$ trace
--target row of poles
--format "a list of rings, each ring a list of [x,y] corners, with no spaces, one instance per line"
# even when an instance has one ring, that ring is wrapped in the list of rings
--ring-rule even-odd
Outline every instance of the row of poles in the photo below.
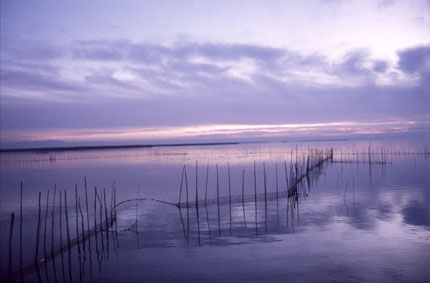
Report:
[[[13,270],[13,238],[15,218],[15,213],[11,212],[10,221],[8,255],[8,282],[20,281],[24,282],[25,275],[36,271],[38,282],[72,282],[73,278],[72,271],[72,248],[76,245],[79,268],[79,281],[83,281],[85,274],[85,264],[88,252],[90,263],[90,277],[92,280],[92,256],[91,237],[95,243],[95,249],[99,266],[101,272],[101,263],[105,255],[104,250],[109,258],[109,230],[114,225],[112,241],[115,249],[119,247],[116,218],[116,187],[112,186],[110,208],[108,210],[106,188],[100,194],[94,186],[94,210],[93,221],[94,225],[91,229],[87,183],[85,177],[85,216],[81,204],[81,199],[78,195],[78,186],[75,184],[75,238],[72,234],[73,224],[70,223],[68,198],[67,190],[59,192],[58,204],[56,203],[57,189],[54,184],[51,209],[50,208],[50,191],[47,192],[45,210],[42,209],[42,192],[38,193],[38,210],[37,227],[35,235],[36,239],[34,257],[32,261],[24,266],[23,261],[23,214],[22,210],[23,196],[23,185],[21,181],[20,190],[19,239],[19,270]],[[55,222],[56,205],[58,209],[59,218],[57,225],[59,236],[59,248],[55,244]],[[55,257],[61,255],[61,273],[57,271]],[[48,262],[52,262],[52,272],[48,272]],[[49,224],[51,228],[51,235],[46,231]],[[51,210],[51,222],[48,221],[49,210]],[[66,251],[68,261],[64,260]],[[50,235],[50,248],[48,241]],[[65,217],[65,223],[62,222]],[[99,246],[101,243],[101,251]]]
[[[206,167],[205,197],[203,201],[199,199],[198,179],[198,163],[196,160],[195,173],[195,201],[189,199],[189,190],[187,170],[185,164],[182,169],[181,182],[179,189],[179,200],[176,205],[179,209],[181,220],[184,230],[184,237],[189,244],[190,218],[190,208],[196,208],[198,239],[199,245],[201,245],[200,236],[200,217],[199,206],[206,208],[207,221],[209,226],[209,219],[207,208],[210,205],[217,205],[218,226],[219,236],[221,236],[221,217],[220,206],[224,204],[229,204],[230,230],[230,235],[232,230],[232,204],[242,203],[243,207],[244,222],[246,227],[245,210],[245,202],[255,202],[255,231],[258,235],[258,221],[257,217],[258,213],[257,201],[264,196],[265,210],[267,216],[267,201],[276,197],[279,207],[279,198],[289,198],[294,195],[294,200],[298,201],[298,190],[305,177],[310,187],[311,174],[314,170],[322,167],[324,163],[330,160],[333,161],[333,149],[327,151],[310,149],[307,157],[303,157],[301,161],[296,157],[295,165],[290,162],[289,170],[288,174],[287,163],[285,160],[284,164],[286,191],[279,192],[278,164],[275,165],[276,179],[276,193],[268,193],[267,186],[267,176],[265,163],[263,161],[263,173],[264,195],[257,193],[257,181],[256,162],[254,161],[253,179],[254,181],[254,195],[245,195],[245,169],[242,170],[242,192],[241,196],[232,196],[231,191],[231,182],[230,165],[227,163],[228,175],[228,197],[220,197],[220,187],[218,166],[216,163],[216,199],[208,200],[208,187],[209,163]],[[186,233],[182,213],[182,208],[186,208],[187,217],[187,226]],[[182,202],[183,189],[185,186],[185,202]],[[211,233],[209,228],[209,235]]]

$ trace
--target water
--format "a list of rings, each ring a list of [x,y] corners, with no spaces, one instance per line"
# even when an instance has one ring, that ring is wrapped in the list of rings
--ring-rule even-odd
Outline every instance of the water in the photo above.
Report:
[[[422,151],[427,142],[419,140],[332,141],[330,142],[228,145],[204,147],[181,147],[50,153],[1,154],[1,278],[8,279],[10,213],[15,212],[12,245],[12,267],[14,280],[20,281],[19,267],[20,181],[23,185],[22,275],[25,281],[38,281],[35,261],[38,215],[38,195],[42,192],[38,274],[42,281],[78,281],[141,282],[196,281],[219,282],[356,281],[426,282],[430,280],[430,194],[429,159]],[[301,165],[310,148],[328,149],[334,147],[334,162],[326,162],[301,183],[296,194],[287,199],[286,173],[290,178],[290,166],[298,161]],[[199,209],[192,204],[177,208],[183,165],[186,165],[189,202],[196,202],[196,160]],[[115,211],[117,221],[105,231],[91,234],[88,242],[87,201],[90,229],[111,217],[110,208],[114,206],[113,191],[116,196],[115,202],[138,199],[120,204]],[[67,194],[70,239],[76,239],[76,227],[81,238],[84,223],[85,241],[71,247],[69,260],[64,203],[64,190]],[[75,184],[82,212],[76,216]],[[101,213],[99,199],[94,213],[95,186],[103,207]],[[53,217],[52,208],[54,184],[57,189]],[[182,202],[186,201],[185,177],[182,186]],[[208,205],[204,206],[206,187],[207,176]],[[217,203],[217,165],[218,169],[219,209]],[[50,190],[48,210],[46,215],[46,197]],[[264,167],[266,171],[266,196],[264,192]],[[87,198],[85,194],[84,177],[87,182]],[[243,184],[245,203],[241,202]],[[257,189],[257,206],[255,202],[255,184]],[[60,211],[63,228],[60,233]],[[233,198],[230,206],[229,187]],[[103,191],[106,191],[106,212]],[[60,190],[63,202],[60,210]],[[369,163],[369,145],[372,152]],[[254,184],[254,160],[256,177]],[[50,256],[54,250],[54,261]],[[64,248],[61,253],[61,240]]]

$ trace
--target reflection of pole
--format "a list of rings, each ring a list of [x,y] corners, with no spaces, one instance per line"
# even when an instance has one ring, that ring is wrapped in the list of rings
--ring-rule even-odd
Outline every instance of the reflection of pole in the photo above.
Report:
[[[258,230],[257,215],[257,195],[256,178],[256,163],[254,160],[254,191],[255,207],[255,225],[256,235],[258,234]]]
[[[95,234],[95,241],[97,258],[99,265],[99,271],[101,271],[100,256],[99,250],[98,247],[98,243],[97,226],[97,190],[95,186],[94,189],[94,224],[95,230],[94,228]]]
[[[81,216],[81,224],[83,239],[83,250],[84,252],[82,268],[83,266],[83,274],[85,277],[85,264],[86,258],[85,241],[85,233],[84,228],[85,224],[84,223],[84,219],[80,203],[80,198],[78,198],[78,206],[79,212]]]
[[[268,210],[267,201],[267,182],[266,173],[265,162],[263,162],[263,166],[264,180],[264,191],[265,209],[265,232],[267,232],[267,214]]]
[[[85,193],[86,211],[87,220],[88,244],[88,248],[90,256],[91,256],[91,250],[90,227],[89,211],[88,204],[88,198],[87,185],[86,178],[84,178],[85,184]]]
[[[107,256],[109,260],[109,258],[109,225],[109,220],[107,211],[106,196],[106,192],[105,187],[103,192],[104,194],[104,203],[105,209],[106,229],[106,238]],[[137,227],[136,228],[137,230]]]
[[[198,199],[198,163],[196,160],[196,212],[197,216],[198,234],[198,239],[199,245],[201,245],[200,238],[200,227],[199,218]]]
[[[246,218],[245,214],[246,216],[245,209],[245,201],[244,197],[245,189],[244,183],[245,177],[245,169],[243,169],[242,182],[242,198],[243,212],[244,220],[245,230],[246,228]]]
[[[231,184],[230,171],[230,167],[228,162],[228,173],[229,189],[229,204],[230,220],[230,235],[232,235],[232,208],[231,191]]]
[[[220,212],[219,195],[219,177],[218,166],[216,163],[216,169],[217,185],[217,199],[218,215],[218,220],[219,232],[219,236],[221,236],[221,229],[220,216]]]
[[[278,167],[276,162],[275,167],[276,185],[276,190],[277,206],[277,224],[279,227],[279,194],[278,177]]]
[[[182,169],[181,182],[179,196],[179,209],[181,205],[181,199],[183,184],[184,173],[185,165],[184,166]]]
[[[70,235],[69,220],[68,216],[67,197],[67,192],[65,189],[64,194],[64,202],[65,210],[66,228],[67,233],[68,251],[68,264],[69,276],[69,280],[72,281],[71,254],[71,248]]]
[[[78,200],[77,185],[75,185],[75,203],[76,221],[76,236],[78,249],[78,253],[79,269],[80,280],[82,283],[82,270],[81,253],[80,244],[79,225],[79,221],[78,204]]]
[[[44,233],[43,237],[44,243],[43,242],[44,252],[44,258],[46,262],[47,258],[46,241],[47,223],[48,214],[49,204],[49,190],[48,190],[46,202],[45,220],[44,227]],[[49,278],[47,264],[45,263],[45,272],[47,281],[49,281]]]
[[[53,267],[53,270],[55,282],[58,282],[58,280],[56,272],[56,264],[54,254],[54,227],[55,211],[55,207],[56,189],[56,185],[54,185],[54,192],[52,204],[52,211],[51,218],[52,218],[51,225],[51,255]]]
[[[66,282],[65,272],[64,259],[63,243],[62,220],[62,193],[60,190],[60,194],[59,199],[60,200],[59,207],[59,214],[60,222],[59,220],[60,238],[60,244],[61,254],[62,272],[63,282]]]
[[[186,166],[185,168],[185,178],[186,190],[186,194],[187,210],[187,242],[189,245],[189,234],[190,230],[189,215],[189,201],[188,184],[187,177]]]
[[[41,283],[41,277],[40,272],[38,259],[39,251],[40,230],[41,218],[41,192],[39,192],[38,207],[38,222],[37,226],[36,245],[36,250],[35,257],[36,269],[39,283],[40,281]]]
[[[183,229],[184,237],[185,241],[188,243],[187,237],[185,229],[185,227],[184,223],[181,209],[179,207],[179,212],[182,225]]]
[[[11,282],[15,281],[13,280],[12,271],[12,242],[13,236],[14,218],[14,213],[11,213],[10,227],[9,240],[9,256],[8,269],[8,273],[9,281]]]
[[[24,282],[24,279],[22,267],[22,235],[23,217],[22,210],[23,192],[23,184],[21,181],[20,188],[20,230],[19,249],[19,260],[20,272],[20,276],[21,282]]]
[[[205,196],[205,206],[207,206],[207,201],[208,185],[208,179],[209,165],[209,161],[207,164],[206,177],[206,181]]]
[[[207,222],[208,230],[209,235],[210,243],[212,243],[211,231],[209,221],[208,208],[209,207],[205,206],[206,214],[206,218]]]

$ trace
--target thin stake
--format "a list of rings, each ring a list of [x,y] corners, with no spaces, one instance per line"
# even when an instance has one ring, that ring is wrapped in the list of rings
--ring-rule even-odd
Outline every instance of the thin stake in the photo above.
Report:
[[[60,222],[59,220],[60,238],[60,243],[61,255],[62,269],[62,273],[63,281],[66,282],[65,273],[64,259],[63,250],[63,241],[62,222],[62,193],[60,190],[59,202],[60,200],[59,209],[59,214]]]
[[[229,202],[230,218],[230,235],[232,235],[232,207],[231,190],[231,184],[230,171],[230,167],[228,162],[228,173],[229,189]]]
[[[87,184],[86,177],[84,178],[85,184],[85,195],[86,209],[87,223],[88,241],[88,248],[90,256],[91,256],[91,243],[90,234],[91,236],[90,229],[90,221],[89,216],[88,199]]]
[[[99,265],[99,273],[101,270],[100,253],[99,254],[98,243],[97,226],[97,210],[96,206],[97,202],[97,190],[95,186],[94,189],[94,222],[95,238],[96,248],[97,258]]]
[[[277,204],[277,223],[279,227],[279,192],[278,175],[278,167],[276,162],[275,167],[276,184],[276,188]]]
[[[19,258],[20,272],[20,276],[21,282],[24,282],[24,279],[22,267],[22,236],[23,218],[22,208],[23,198],[23,184],[21,181],[20,188],[20,230],[19,249],[19,254],[20,252]]]
[[[245,187],[244,183],[245,179],[245,169],[243,169],[242,180],[242,198],[243,212],[244,220],[245,230],[246,228],[246,224],[245,207],[245,201],[244,197]]]
[[[54,184],[54,192],[52,204],[51,223],[51,255],[53,267],[54,277],[55,282],[58,282],[58,280],[56,272],[56,266],[54,254],[54,227],[55,211],[55,207],[56,189],[56,184]]]
[[[100,234],[102,242],[102,254],[104,251],[104,244],[103,227],[103,212],[102,214],[103,207],[101,199],[98,193],[96,193],[97,198],[99,202],[99,207],[100,225]]]
[[[220,216],[220,212],[219,195],[219,179],[218,164],[216,164],[216,169],[217,185],[217,199],[218,215],[218,220],[219,232],[219,236],[221,236],[221,229]]]
[[[196,160],[196,210],[197,216],[198,234],[198,239],[199,245],[201,245],[200,236],[200,227],[199,218],[198,199],[198,163]]]
[[[36,243],[36,253],[34,257],[34,259],[36,263],[37,273],[37,277],[40,283],[42,280],[41,276],[40,278],[39,263],[39,249],[40,231],[40,224],[41,208],[40,201],[41,203],[42,194],[43,193],[39,192],[39,207],[37,220],[37,224]]]
[[[186,194],[187,210],[187,243],[189,243],[189,234],[190,230],[189,215],[189,201],[188,184],[187,177],[186,166],[185,168],[185,178],[186,190]]]
[[[46,262],[47,258],[46,241],[47,223],[48,214],[49,202],[49,190],[48,190],[46,202],[45,220],[44,227],[44,237],[43,235],[44,243],[43,245],[44,249],[44,258]],[[49,281],[49,277],[48,273],[47,264],[45,263],[45,272],[47,281]]]
[[[205,206],[207,206],[207,201],[208,185],[208,181],[209,165],[209,161],[207,164],[206,177],[206,181],[205,196]]]
[[[10,227],[9,238],[9,248],[8,246],[9,252],[9,256],[8,269],[8,273],[9,281],[11,282],[15,281],[13,280],[12,271],[12,241],[13,237],[14,219],[14,213],[11,213]]]
[[[83,243],[85,243],[85,232],[84,230],[85,226],[84,221],[84,217],[81,208],[80,202],[80,198],[78,198],[78,206],[79,212],[81,216],[81,224],[83,239]],[[82,267],[83,265],[83,273],[85,276],[85,263],[86,259],[85,248],[84,249],[84,261]],[[85,244],[82,245],[85,247]]]
[[[114,190],[114,211],[115,227],[115,234],[117,246],[118,249],[119,247],[119,243],[117,229],[117,221],[116,204],[116,187]]]
[[[79,271],[80,276],[80,280],[82,283],[82,268],[81,255],[80,242],[79,227],[79,223],[78,204],[78,198],[77,185],[75,185],[75,204],[76,222],[76,234],[78,250]]]
[[[265,208],[265,232],[267,232],[267,214],[268,210],[267,201],[267,178],[266,173],[265,162],[263,162],[264,184],[264,190]]]
[[[258,234],[258,230],[257,213],[257,193],[256,176],[256,163],[254,160],[254,189],[255,195],[254,193],[255,203],[255,223],[256,235]]]
[[[67,234],[68,250],[68,264],[69,276],[69,280],[72,281],[72,276],[71,257],[71,248],[70,235],[69,220],[68,215],[67,196],[67,192],[65,189],[64,194],[64,203],[65,209],[66,227]]]
[[[184,175],[185,165],[184,165],[182,169],[181,180],[180,189],[179,196],[179,200],[178,205],[179,203],[179,209],[181,206],[181,199],[183,184]]]
[[[104,187],[104,200],[105,210],[106,226],[106,237],[107,247],[107,251],[108,252],[107,254],[109,259],[109,230],[108,232],[109,228],[109,223],[107,210],[106,199],[106,192]]]

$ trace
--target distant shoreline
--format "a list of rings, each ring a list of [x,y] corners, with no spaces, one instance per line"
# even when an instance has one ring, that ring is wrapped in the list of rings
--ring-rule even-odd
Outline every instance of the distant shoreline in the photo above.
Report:
[[[25,148],[0,149],[0,153],[28,152],[49,152],[72,151],[100,150],[113,149],[125,149],[142,148],[165,147],[173,147],[196,146],[206,146],[229,145],[236,145],[240,142],[219,142],[217,143],[188,143],[166,144],[155,144],[139,145],[141,144],[133,145],[115,145],[93,146],[81,146],[59,147],[47,147]]]

